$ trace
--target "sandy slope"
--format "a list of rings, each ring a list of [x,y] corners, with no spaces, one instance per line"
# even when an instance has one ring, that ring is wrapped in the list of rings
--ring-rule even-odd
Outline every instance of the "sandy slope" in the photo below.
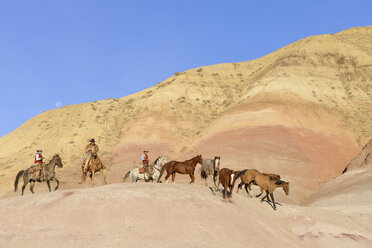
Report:
[[[354,220],[332,210],[314,207],[302,207],[283,203],[276,212],[266,203],[260,203],[258,199],[252,199],[243,194],[234,194],[231,202],[222,200],[221,195],[213,196],[208,188],[198,185],[176,184],[115,184],[99,187],[42,193],[0,200],[0,209],[3,214],[0,223],[0,247],[146,247],[331,247],[368,247],[372,246],[372,233]],[[279,190],[275,194],[284,196],[283,191]]]
[[[314,206],[320,208],[342,213],[362,225],[371,232],[372,230],[372,169],[359,169],[345,174],[331,181],[324,185],[312,196],[307,200],[306,205],[309,206]]]

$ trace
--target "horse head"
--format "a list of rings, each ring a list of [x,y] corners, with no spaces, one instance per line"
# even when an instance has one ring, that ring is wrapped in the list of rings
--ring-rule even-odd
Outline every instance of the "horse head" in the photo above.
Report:
[[[60,168],[64,167],[63,166],[60,156],[57,154],[55,155],[54,155],[52,160],[54,160],[55,164]]]
[[[214,169],[215,171],[219,171],[220,163],[220,157],[219,156],[215,156],[214,160],[213,161],[214,165]]]
[[[201,166],[203,162],[203,158],[201,154],[197,156],[196,155],[197,161],[197,163],[201,164]]]
[[[283,190],[287,196],[289,194],[289,190],[290,186],[289,188],[289,182],[284,182],[282,186]]]

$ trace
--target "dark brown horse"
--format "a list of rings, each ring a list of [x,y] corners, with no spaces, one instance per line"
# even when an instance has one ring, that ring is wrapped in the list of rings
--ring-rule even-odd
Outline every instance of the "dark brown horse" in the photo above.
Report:
[[[172,180],[174,184],[175,175],[176,173],[183,174],[189,174],[191,180],[190,184],[194,182],[195,178],[194,174],[195,170],[195,168],[198,163],[202,165],[203,161],[202,155],[197,155],[197,156],[191,159],[182,162],[176,161],[171,161],[165,164],[162,168],[157,182],[161,182],[160,180],[165,170],[167,171],[167,175],[165,177],[166,183],[170,175],[172,175]]]
[[[224,189],[224,199],[225,199],[228,193],[228,189],[230,189],[229,198],[231,199],[235,182],[235,176],[236,172],[227,168],[222,168],[218,173],[218,178],[217,191],[220,183],[223,185]]]

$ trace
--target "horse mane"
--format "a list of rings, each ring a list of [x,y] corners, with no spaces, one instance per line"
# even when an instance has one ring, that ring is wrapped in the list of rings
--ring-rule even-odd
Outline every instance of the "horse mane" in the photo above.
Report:
[[[245,169],[243,170],[238,172],[235,178],[236,178],[236,180],[240,177],[244,175],[247,171],[247,169]]]
[[[193,160],[202,155],[198,155],[190,159],[183,161],[185,162]]]
[[[154,164],[157,164],[158,160],[159,162],[160,157],[160,155],[154,162]]]
[[[275,184],[277,185],[281,185],[287,183],[284,181],[276,179]],[[271,179],[271,178],[270,177],[270,179]]]

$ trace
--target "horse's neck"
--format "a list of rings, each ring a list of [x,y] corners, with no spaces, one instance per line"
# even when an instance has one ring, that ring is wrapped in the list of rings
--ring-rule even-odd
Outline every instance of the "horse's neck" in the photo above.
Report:
[[[280,184],[279,185],[275,183],[275,188],[283,188],[284,190],[284,186],[285,184],[284,183]]]
[[[189,162],[193,161],[198,157],[196,157],[183,161],[185,162]]]
[[[192,162],[192,166],[195,167],[197,167],[195,166],[199,163],[195,160],[197,160],[197,157],[194,158],[190,160]]]
[[[157,161],[158,162],[154,164],[154,167],[160,170],[164,164],[162,166],[161,162]]]
[[[54,161],[54,157],[53,159],[49,161],[50,162],[45,165],[45,169],[49,171],[54,171],[56,164]]]

